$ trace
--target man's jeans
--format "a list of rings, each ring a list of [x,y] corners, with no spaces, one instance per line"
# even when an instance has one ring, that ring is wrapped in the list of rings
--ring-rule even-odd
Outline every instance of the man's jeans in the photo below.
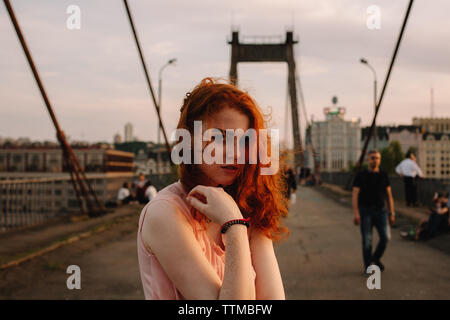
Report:
[[[374,208],[360,207],[359,210],[361,219],[360,230],[361,228],[362,240],[363,254],[364,264],[366,269],[372,262],[380,260],[386,248],[388,240],[387,219],[387,214],[385,208]],[[375,225],[376,230],[377,229],[379,237],[379,241],[375,251],[372,256],[372,230]]]

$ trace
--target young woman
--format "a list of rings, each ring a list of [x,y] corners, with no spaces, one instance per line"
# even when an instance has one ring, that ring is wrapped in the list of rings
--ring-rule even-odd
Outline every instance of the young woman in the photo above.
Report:
[[[141,278],[146,299],[285,299],[283,284],[273,246],[273,240],[279,241],[282,235],[288,235],[289,231],[280,225],[280,218],[287,215],[286,200],[282,194],[285,186],[279,173],[272,175],[261,175],[260,170],[263,166],[259,158],[256,164],[238,164],[236,160],[240,151],[235,151],[234,164],[190,164],[182,163],[179,167],[180,180],[161,190],[155,198],[143,208],[139,221],[138,238],[138,254]],[[207,78],[203,80],[184,100],[177,129],[187,129],[193,138],[195,120],[203,122],[203,132],[209,128],[216,128],[223,132],[227,129],[241,129],[245,132],[249,127],[258,131],[265,128],[263,116],[251,97],[236,87]],[[223,224],[231,220],[249,218],[250,227],[240,223],[231,225],[224,234],[220,232]],[[247,156],[251,147],[247,142],[244,148]],[[211,142],[203,142],[202,151]],[[195,144],[192,138],[191,157]],[[224,147],[224,160],[227,155]]]

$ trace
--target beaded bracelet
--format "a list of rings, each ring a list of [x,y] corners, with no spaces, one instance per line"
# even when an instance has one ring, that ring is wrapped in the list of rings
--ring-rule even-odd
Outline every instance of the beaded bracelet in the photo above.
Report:
[[[221,228],[221,233],[223,234],[227,231],[229,227],[235,224],[242,224],[246,226],[247,228],[250,227],[250,222],[249,224],[250,218],[246,218],[248,219],[236,219],[228,221],[223,224]]]

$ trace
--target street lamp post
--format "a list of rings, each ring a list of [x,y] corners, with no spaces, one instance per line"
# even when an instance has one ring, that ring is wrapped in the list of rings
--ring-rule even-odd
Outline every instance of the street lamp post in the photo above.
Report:
[[[162,72],[166,67],[170,65],[174,65],[177,59],[175,58],[169,60],[166,64],[161,67],[159,71],[158,92],[158,104],[160,116],[161,116],[162,95]],[[158,147],[157,158],[158,174],[161,174],[161,157],[159,147],[160,149],[160,133],[161,129],[158,121],[158,126],[157,141]]]
[[[377,78],[375,69],[370,65],[366,59],[362,58],[360,60],[361,63],[366,65],[372,70],[374,77],[374,112],[376,111],[377,103]],[[374,131],[374,146],[376,150],[377,148],[377,139],[378,141],[377,128],[376,124],[375,122]]]

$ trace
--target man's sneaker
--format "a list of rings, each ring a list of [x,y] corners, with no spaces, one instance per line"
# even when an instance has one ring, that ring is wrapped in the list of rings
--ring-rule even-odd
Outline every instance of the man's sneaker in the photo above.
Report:
[[[380,268],[381,269],[379,270],[383,272],[385,268],[383,264],[382,265],[381,261],[377,260],[379,261],[376,261],[372,262]]]

